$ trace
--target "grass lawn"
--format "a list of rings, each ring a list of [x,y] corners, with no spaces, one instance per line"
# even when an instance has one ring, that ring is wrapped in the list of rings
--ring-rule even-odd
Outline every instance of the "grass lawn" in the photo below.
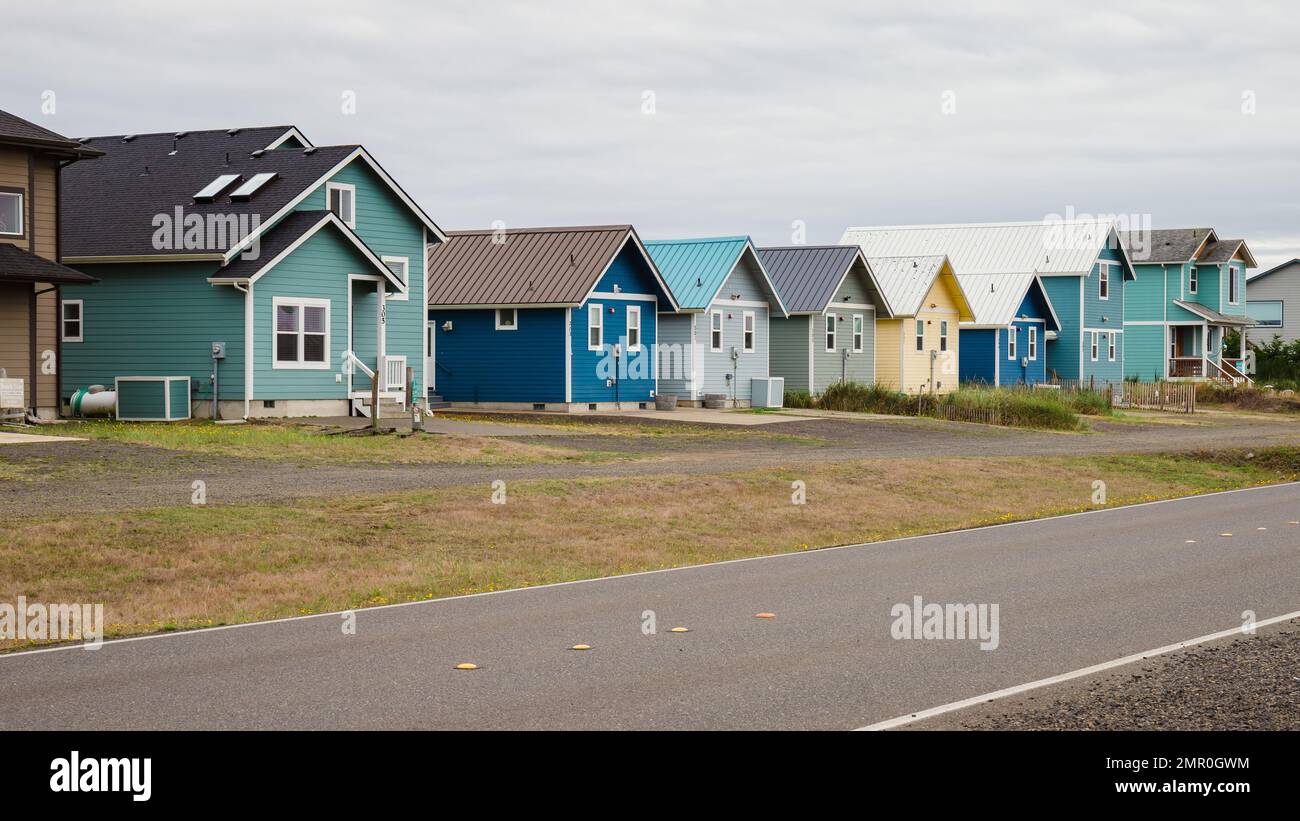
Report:
[[[767,470],[727,475],[511,482],[505,504],[492,504],[489,486],[267,505],[190,507],[10,520],[0,551],[0,601],[103,602],[110,635],[125,635],[369,606],[882,539],[1089,509],[1094,479],[1105,480],[1111,505],[1292,480],[1300,474],[1300,449],[1215,454],[865,461],[825,464],[814,472]],[[807,504],[791,504],[791,481],[806,482]]]

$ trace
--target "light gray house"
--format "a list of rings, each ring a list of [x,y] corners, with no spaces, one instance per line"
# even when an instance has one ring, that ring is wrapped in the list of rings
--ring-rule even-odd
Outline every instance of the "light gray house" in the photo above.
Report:
[[[691,405],[701,404],[707,395],[722,395],[733,408],[750,406],[751,380],[769,377],[769,316],[786,317],[785,307],[747,236],[694,239],[649,241],[644,244],[680,307],[679,312],[659,314],[657,371],[659,395],[676,395],[681,403]]]
[[[1288,343],[1300,338],[1300,258],[1290,260],[1253,276],[1247,281],[1246,298],[1246,315],[1257,324],[1247,330],[1248,340],[1254,344],[1268,343],[1277,335]]]
[[[888,318],[893,315],[859,246],[800,246],[759,249],[759,257],[770,276],[790,316],[771,319],[771,376],[785,378],[785,389],[820,394],[834,383],[846,381],[869,385],[876,382],[875,328],[877,316]]]

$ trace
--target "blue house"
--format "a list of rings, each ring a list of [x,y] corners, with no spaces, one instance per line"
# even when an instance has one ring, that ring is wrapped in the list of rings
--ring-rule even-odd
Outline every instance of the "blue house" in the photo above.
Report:
[[[959,378],[962,383],[973,382],[995,386],[1014,385],[1031,385],[1047,381],[1047,339],[1049,333],[1059,333],[1061,327],[1041,279],[1033,274],[961,275],[957,275],[974,311],[975,321],[959,325],[960,347]]]
[[[95,286],[68,285],[61,295],[67,313],[80,317],[75,333],[62,338],[61,397],[65,405],[75,390],[94,384],[119,385],[119,416],[176,418],[217,413],[221,417],[370,415],[371,373],[380,381],[381,404],[405,408],[426,381],[424,348],[425,246],[443,241],[443,233],[361,145],[313,146],[295,127],[278,127],[97,137],[82,142],[104,153],[90,172],[73,165],[63,171],[62,250],[66,263],[100,280]],[[149,397],[168,399],[150,410]]]
[[[431,247],[428,256],[428,325],[430,357],[430,402],[488,408],[581,411],[647,406],[657,394],[658,313],[678,311],[678,304],[631,225],[598,226],[449,232],[447,242]]]
[[[1113,221],[1105,218],[1049,219],[1030,222],[847,228],[841,243],[860,244],[868,257],[913,254],[947,254],[961,277],[976,275],[1034,274],[1040,279],[1046,297],[1058,318],[1059,330],[1045,332],[1046,377],[1050,380],[1118,382],[1124,379],[1125,285],[1137,277]]]
[[[699,405],[710,394],[724,397],[732,407],[750,407],[752,380],[768,378],[770,352],[769,317],[786,317],[785,308],[749,237],[747,236],[648,241],[646,245],[652,259],[661,272],[682,312],[660,314],[661,390],[676,395],[684,405]]]

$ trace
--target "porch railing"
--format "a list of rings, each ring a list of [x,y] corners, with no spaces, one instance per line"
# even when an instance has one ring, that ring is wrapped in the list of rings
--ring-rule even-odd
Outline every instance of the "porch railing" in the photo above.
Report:
[[[1204,360],[1200,357],[1175,357],[1169,359],[1169,376],[1173,378],[1198,377],[1204,376]]]
[[[406,357],[384,357],[385,379],[384,390],[388,392],[404,392],[406,388]]]

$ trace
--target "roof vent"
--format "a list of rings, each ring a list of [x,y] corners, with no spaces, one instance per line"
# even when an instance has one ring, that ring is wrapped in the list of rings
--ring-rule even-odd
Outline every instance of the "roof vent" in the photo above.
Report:
[[[570,252],[569,257],[570,267],[576,267],[576,261],[574,253]]]
[[[178,153],[177,140],[178,139],[174,138],[172,147],[171,151],[168,152],[168,156],[174,156]]]
[[[187,136],[189,132],[185,131],[182,131],[175,133],[174,138],[179,139],[183,138]]]
[[[259,158],[263,156],[265,152],[265,149],[259,149],[251,152],[250,157],[255,158]]]
[[[236,135],[240,132],[241,128],[233,128],[226,131],[227,135],[232,137]]]
[[[77,138],[77,142],[83,144],[89,143],[92,139],[89,137]]]
[[[313,146],[312,147],[308,147],[303,150],[303,154],[306,156],[310,156],[317,152],[317,147]]]
[[[702,279],[698,277],[697,278],[695,286],[698,287],[702,287]]]
[[[144,165],[144,170],[141,176],[146,176],[150,174],[150,169],[148,165]]]
[[[135,135],[126,135],[122,138],[122,142],[126,143],[132,141],[135,137]]]

